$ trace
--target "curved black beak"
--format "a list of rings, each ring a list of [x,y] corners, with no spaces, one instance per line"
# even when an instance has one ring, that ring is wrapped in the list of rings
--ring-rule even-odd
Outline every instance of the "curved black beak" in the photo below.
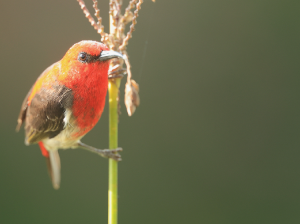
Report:
[[[114,58],[120,58],[124,59],[124,56],[121,54],[115,51],[102,51],[99,58],[100,61],[104,61]]]

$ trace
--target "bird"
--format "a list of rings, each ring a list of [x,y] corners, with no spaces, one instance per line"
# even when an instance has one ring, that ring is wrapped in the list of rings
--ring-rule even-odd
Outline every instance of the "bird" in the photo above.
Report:
[[[61,180],[61,164],[58,149],[78,148],[82,148],[98,154],[103,157],[111,158],[120,162],[121,156],[117,153],[123,150],[118,148],[112,150],[106,149],[100,149],[84,144],[81,140],[96,124],[100,118],[105,105],[105,101],[108,85],[108,77],[109,63],[110,59],[117,58],[123,59],[123,55],[115,51],[111,51],[107,46],[100,42],[88,40],[84,40],[75,44],[69,49],[61,60],[48,67],[37,79],[23,101],[17,122],[17,132],[24,123],[26,145],[34,144],[38,144],[43,155],[46,159],[46,162],[52,183],[54,189],[59,189]]]

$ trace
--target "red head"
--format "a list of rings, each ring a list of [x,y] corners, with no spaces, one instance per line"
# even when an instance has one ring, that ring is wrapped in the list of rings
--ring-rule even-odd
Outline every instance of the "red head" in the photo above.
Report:
[[[107,51],[109,50],[107,46],[99,42],[93,41],[81,41],[81,42],[74,44],[67,52],[61,61],[61,73],[59,77],[59,81],[71,86],[79,84],[76,82],[83,82],[87,80],[92,76],[96,76],[98,80],[99,79],[103,79],[107,80],[108,76],[109,59],[117,57],[122,57],[122,55],[116,52],[112,51]]]

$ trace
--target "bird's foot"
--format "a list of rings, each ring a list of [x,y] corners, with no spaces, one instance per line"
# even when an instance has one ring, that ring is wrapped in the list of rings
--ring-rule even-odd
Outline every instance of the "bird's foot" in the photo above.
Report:
[[[118,68],[113,70],[109,72],[108,77],[108,79],[123,78],[126,74],[126,69],[118,69],[119,67]]]
[[[91,146],[85,144],[79,141],[78,146],[89,151],[96,153],[101,156],[105,158],[109,158],[113,159],[117,161],[121,161],[121,155],[117,153],[120,152],[124,149],[120,148],[112,149],[98,149]]]
[[[117,153],[120,152],[124,149],[120,148],[115,148],[117,149],[111,149],[113,150],[107,149],[102,149],[104,150],[98,149],[97,150],[99,155],[105,158],[109,158],[113,159],[117,161],[121,161],[122,159],[121,160],[121,155]]]

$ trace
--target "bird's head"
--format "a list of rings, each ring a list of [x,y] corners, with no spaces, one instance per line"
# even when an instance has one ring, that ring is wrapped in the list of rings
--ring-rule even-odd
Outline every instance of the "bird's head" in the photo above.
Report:
[[[69,81],[83,80],[91,76],[94,76],[94,78],[107,79],[108,77],[109,59],[116,58],[123,58],[122,54],[114,51],[110,51],[107,46],[99,42],[95,41],[80,41],[72,46],[67,52],[61,61],[61,76],[59,79]]]

